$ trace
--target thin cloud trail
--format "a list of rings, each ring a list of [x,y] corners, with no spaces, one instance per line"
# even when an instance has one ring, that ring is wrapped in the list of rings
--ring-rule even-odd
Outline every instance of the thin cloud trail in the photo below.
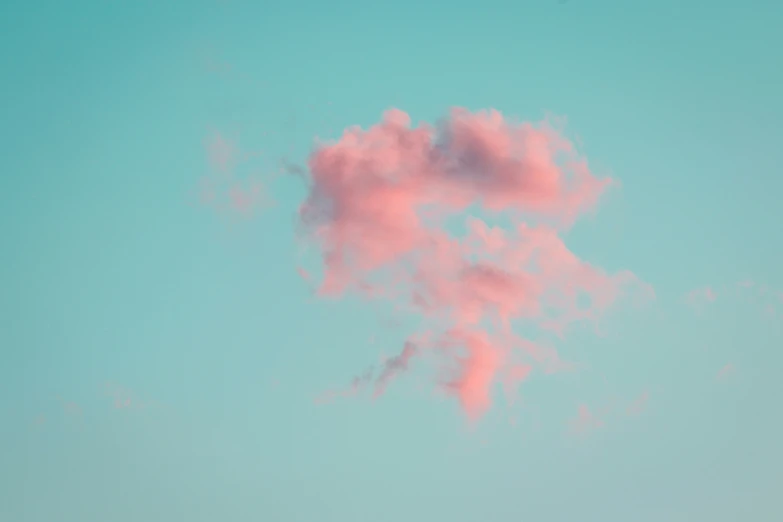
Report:
[[[578,408],[576,417],[570,421],[570,425],[571,433],[578,436],[583,436],[591,432],[604,427],[604,421],[602,420],[593,413],[587,405],[581,404]]]
[[[709,306],[716,304],[719,300],[729,302],[734,301],[757,307],[761,315],[767,318],[774,319],[780,318],[780,311],[783,306],[783,292],[764,284],[761,284],[749,279],[744,279],[732,284],[724,284],[719,287],[707,286],[694,289],[686,293],[683,301],[698,314],[703,315]]]

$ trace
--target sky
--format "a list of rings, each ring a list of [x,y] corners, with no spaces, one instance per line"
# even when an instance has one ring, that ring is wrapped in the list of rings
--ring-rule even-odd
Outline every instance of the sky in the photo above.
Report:
[[[778,2],[624,2],[604,0],[497,2],[252,2],[239,0],[22,2],[10,0],[0,6],[0,172],[0,355],[0,520],[32,522],[294,521],[774,521],[783,519],[783,416],[780,412],[783,324],[782,153],[783,69],[775,66],[783,46],[783,8]]]

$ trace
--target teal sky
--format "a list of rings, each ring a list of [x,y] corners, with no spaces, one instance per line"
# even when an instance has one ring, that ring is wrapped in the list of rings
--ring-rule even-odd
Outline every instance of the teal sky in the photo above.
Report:
[[[779,2],[627,2],[600,0],[489,2],[301,2],[97,0],[7,2],[0,7],[0,199],[0,354],[0,520],[27,522],[398,521],[782,521],[783,417],[780,412],[783,308],[782,176],[783,8]],[[319,406],[312,400],[326,390],[342,387],[381,356],[399,352],[411,325],[390,326],[388,309],[353,299],[318,301],[298,275],[295,213],[307,190],[296,178],[271,179],[281,157],[303,164],[316,136],[333,137],[348,125],[371,126],[389,106],[407,111],[415,122],[434,122],[454,106],[497,109],[508,115],[537,122],[547,114],[564,115],[595,170],[623,183],[567,235],[567,244],[581,257],[612,272],[628,268],[656,289],[657,301],[642,308],[618,307],[604,322],[604,337],[579,328],[557,344],[563,355],[586,364],[585,371],[535,377],[521,386],[522,404],[508,405],[500,395],[487,415],[471,429],[454,400],[437,396],[412,374],[396,381],[382,399],[350,398]],[[263,156],[239,164],[236,176],[264,175],[274,204],[243,220],[199,205],[196,190],[210,169],[205,144],[216,132]],[[583,403],[602,416],[604,425],[576,436],[567,429]],[[685,302],[686,293],[710,286],[718,298],[695,310]],[[626,409],[646,393],[649,400],[629,416]]]

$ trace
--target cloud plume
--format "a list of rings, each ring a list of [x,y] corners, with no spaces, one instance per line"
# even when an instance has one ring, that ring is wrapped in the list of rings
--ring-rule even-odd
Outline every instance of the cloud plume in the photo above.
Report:
[[[613,181],[593,175],[586,160],[553,122],[534,124],[511,121],[495,110],[472,112],[457,107],[437,125],[412,126],[407,113],[394,109],[387,111],[380,122],[367,130],[349,127],[336,142],[318,144],[308,160],[309,196],[299,209],[301,227],[322,254],[324,269],[318,292],[323,298],[335,298],[350,293],[392,301],[401,308],[424,318],[416,343],[405,346],[397,357],[387,361],[376,381],[376,395],[383,392],[389,380],[427,353],[446,373],[439,386],[457,399],[469,418],[478,418],[490,407],[494,382],[504,382],[508,392],[537,368],[552,371],[563,366],[555,351],[538,340],[542,332],[561,336],[574,322],[599,320],[608,308],[629,292],[642,299],[652,297],[652,289],[627,270],[611,274],[577,257],[565,244],[561,234],[595,206]],[[351,387],[355,391],[370,379],[366,377]],[[520,329],[535,333],[535,337],[519,335]]]

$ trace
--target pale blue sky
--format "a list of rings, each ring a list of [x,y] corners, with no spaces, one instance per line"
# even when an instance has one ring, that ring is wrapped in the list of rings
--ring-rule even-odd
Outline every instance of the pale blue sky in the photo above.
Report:
[[[0,7],[0,199],[0,314],[0,448],[0,520],[27,522],[398,521],[771,521],[783,519],[781,391],[781,315],[765,317],[760,299],[727,297],[746,278],[783,292],[781,227],[783,82],[783,8],[779,2],[628,2],[597,0],[492,2],[363,2],[138,1],[7,2]],[[370,125],[392,105],[410,113],[414,121],[434,121],[453,105],[496,110],[536,121],[548,112],[566,116],[593,165],[624,184],[568,236],[568,244],[582,257],[609,270],[630,269],[655,287],[658,302],[644,310],[617,310],[607,322],[607,338],[577,331],[559,345],[564,354],[588,363],[593,371],[535,378],[521,388],[528,408],[508,407],[501,398],[475,430],[469,430],[454,401],[434,398],[413,379],[401,379],[376,403],[360,398],[316,407],[313,396],[346,383],[382,354],[397,352],[408,331],[386,327],[380,309],[356,301],[316,302],[295,271],[294,213],[306,190],[294,180],[278,181],[271,190],[277,204],[252,220],[231,222],[193,203],[192,192],[208,169],[203,142],[216,130],[269,157],[303,160],[314,139],[353,124]],[[567,434],[567,423],[582,402],[597,410],[616,401],[623,408],[647,390],[650,402],[639,416],[611,415],[603,428],[578,439]],[[710,284],[720,298],[701,316],[681,303],[684,293]],[[110,381],[131,391],[134,408],[115,409],[103,386]],[[271,172],[274,161],[262,159],[241,168]],[[736,369],[723,380],[715,377],[727,363]]]

